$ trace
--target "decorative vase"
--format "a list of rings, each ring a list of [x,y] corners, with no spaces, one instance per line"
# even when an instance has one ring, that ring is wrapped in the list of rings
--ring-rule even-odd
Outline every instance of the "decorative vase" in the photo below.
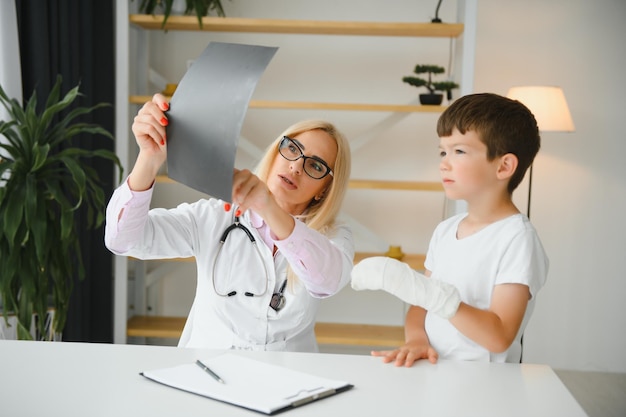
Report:
[[[441,105],[441,104],[443,100],[443,94],[431,93],[427,93],[429,94],[421,94],[419,95],[420,103],[423,105]]]
[[[185,12],[187,6],[186,5],[186,0],[174,0],[172,8],[172,13],[183,15]]]
[[[38,316],[34,314],[31,322],[30,333],[33,340],[40,341],[63,341],[62,332],[56,332],[51,328],[54,316],[54,310],[49,310],[45,319],[44,330],[44,334],[41,334],[38,330],[37,326]],[[0,340],[18,340],[18,326],[17,317],[9,313],[6,322],[3,317],[0,317]]]
[[[389,246],[389,250],[385,253],[385,256],[399,260],[401,260],[404,256],[405,255],[402,251],[401,246]]]

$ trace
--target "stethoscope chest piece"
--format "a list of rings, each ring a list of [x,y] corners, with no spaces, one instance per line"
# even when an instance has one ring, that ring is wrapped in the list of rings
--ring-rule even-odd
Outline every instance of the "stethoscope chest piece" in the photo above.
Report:
[[[283,307],[285,303],[285,297],[280,294],[276,293],[272,295],[272,296],[270,304],[270,307],[276,311],[278,311],[283,308]]]
[[[286,286],[287,280],[285,279],[281,285],[281,286],[278,292],[273,294],[271,298],[270,305],[271,308],[278,312],[278,311],[284,307],[285,303],[284,291]]]

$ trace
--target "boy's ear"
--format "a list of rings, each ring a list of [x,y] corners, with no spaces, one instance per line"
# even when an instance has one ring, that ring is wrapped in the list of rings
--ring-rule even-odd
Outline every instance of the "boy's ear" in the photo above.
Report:
[[[515,172],[517,168],[518,164],[518,157],[511,153],[507,153],[500,158],[500,163],[498,168],[497,175],[499,179],[507,179],[511,177]]]

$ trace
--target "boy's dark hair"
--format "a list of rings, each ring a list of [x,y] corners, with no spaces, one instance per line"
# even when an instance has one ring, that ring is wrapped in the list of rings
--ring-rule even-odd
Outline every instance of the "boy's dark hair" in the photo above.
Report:
[[[473,131],[477,133],[480,139],[487,147],[487,159],[491,160],[509,153],[514,154],[518,160],[518,166],[508,184],[508,190],[510,194],[517,188],[534,159],[540,148],[540,138],[536,119],[527,107],[520,102],[498,95],[490,93],[466,95],[456,100],[443,112],[438,121],[437,130],[439,137],[450,136],[455,128],[463,135],[468,131]]]

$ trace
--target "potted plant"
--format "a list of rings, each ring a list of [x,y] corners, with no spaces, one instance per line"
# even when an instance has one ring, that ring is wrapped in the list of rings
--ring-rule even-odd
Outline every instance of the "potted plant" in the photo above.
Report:
[[[23,107],[14,99],[9,98],[0,85],[0,102],[7,110],[7,120],[0,120],[0,291],[2,297],[3,315],[7,326],[9,314],[17,318],[17,339],[33,339],[30,331],[33,317],[36,325],[36,338],[46,340],[60,336],[65,324],[74,275],[82,279],[85,275],[78,232],[78,223],[74,217],[77,209],[83,206],[87,208],[87,227],[96,227],[102,224],[104,217],[105,195],[96,171],[85,162],[93,157],[109,159],[118,167],[121,179],[122,167],[118,158],[114,153],[105,149],[87,150],[73,145],[77,135],[97,135],[112,139],[112,135],[100,126],[75,120],[107,104],[101,103],[89,108],[72,105],[80,94],[77,86],[60,98],[61,80],[59,75],[41,111],[37,112],[37,98],[35,91]],[[51,328],[47,329],[44,322],[51,316]]]
[[[203,28],[202,18],[208,15],[210,11],[215,11],[218,16],[225,17],[225,14],[220,0],[146,0],[142,0],[139,8],[139,12],[147,14],[153,14],[157,11],[163,14],[162,28],[165,28],[166,23],[173,10],[175,10],[175,3],[181,3],[180,11],[186,15],[196,14],[200,28]],[[185,5],[183,12],[182,5],[183,1]]]
[[[447,92],[449,98],[452,90],[459,87],[459,85],[452,81],[432,81],[432,74],[441,74],[445,72],[445,68],[435,65],[416,65],[414,72],[416,74],[428,74],[428,79],[412,76],[406,76],[402,78],[402,81],[416,87],[420,87],[424,86],[428,89],[429,93],[425,94],[420,94],[420,103],[424,105],[441,105],[443,98],[443,94],[436,93],[436,91]]]

